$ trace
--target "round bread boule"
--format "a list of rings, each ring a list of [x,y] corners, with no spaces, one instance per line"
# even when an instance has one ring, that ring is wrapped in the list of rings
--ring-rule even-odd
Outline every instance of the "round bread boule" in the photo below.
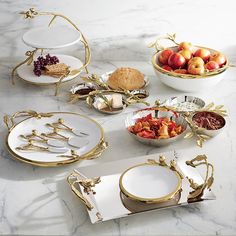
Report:
[[[132,90],[139,89],[143,87],[145,83],[144,79],[144,75],[139,71],[137,69],[129,68],[119,68],[113,72],[108,79],[108,85],[110,88],[118,90],[119,89]]]

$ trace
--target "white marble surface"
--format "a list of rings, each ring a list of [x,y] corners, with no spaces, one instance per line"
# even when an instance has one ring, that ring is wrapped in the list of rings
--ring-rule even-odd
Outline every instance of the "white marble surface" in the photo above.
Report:
[[[110,116],[105,116],[90,109],[83,102],[75,104],[68,104],[64,95],[67,85],[63,90],[61,96],[57,97],[52,96],[53,91],[49,88],[37,87],[18,81],[15,86],[11,85],[9,79],[9,69],[13,64],[9,61],[2,61],[1,69],[2,77],[0,83],[0,115],[11,114],[16,111],[29,108],[41,111],[73,111],[89,115],[99,121],[105,129],[106,138],[109,143],[109,149],[97,160],[89,161],[58,168],[43,168],[30,166],[11,159],[1,142],[0,151],[0,234],[15,235],[119,235],[213,235],[234,235],[236,231],[236,197],[235,174],[236,162],[235,158],[236,146],[235,123],[231,123],[236,119],[236,110],[234,105],[236,85],[234,75],[236,69],[230,69],[226,74],[225,80],[213,89],[201,94],[195,94],[208,101],[213,101],[218,104],[225,104],[230,115],[227,119],[227,125],[225,131],[217,137],[207,142],[203,149],[197,148],[192,140],[181,140],[168,147],[160,148],[148,147],[137,142],[128,135],[124,128],[124,120],[127,112],[137,109],[137,107],[130,108],[120,115]],[[208,203],[200,203],[194,206],[149,213],[116,220],[94,225],[91,224],[85,208],[71,192],[65,179],[72,169],[80,166],[106,162],[169,150],[189,148],[195,151],[208,154],[209,160],[215,164],[215,184],[213,189],[217,197],[216,201]],[[144,62],[125,62],[113,61],[112,63],[100,62],[93,62],[91,68],[95,73],[100,73],[125,65],[133,66],[141,70],[151,77],[150,96],[147,101],[153,102],[157,98],[164,99],[180,93],[161,84],[154,75],[150,63]],[[1,140],[6,134],[6,130],[1,120]]]
[[[124,129],[124,120],[127,112],[137,109],[140,105],[127,109],[125,113],[115,116],[104,116],[88,108],[85,103],[68,104],[64,95],[72,83],[66,86],[61,96],[57,97],[52,96],[53,92],[50,88],[38,87],[18,81],[15,86],[11,85],[9,78],[11,69],[28,48],[23,45],[20,38],[23,32],[34,25],[41,25],[47,21],[27,21],[18,16],[17,12],[33,6],[41,10],[48,10],[62,12],[73,19],[77,23],[88,38],[92,48],[92,63],[90,67],[92,72],[100,73],[111,70],[117,67],[130,65],[139,69],[151,77],[150,91],[151,95],[148,99],[151,103],[157,98],[164,99],[174,95],[183,94],[162,85],[154,75],[150,62],[150,56],[152,51],[145,46],[156,36],[168,32],[178,32],[178,42],[184,39],[200,45],[204,45],[221,50],[228,55],[232,63],[236,63],[236,47],[235,43],[236,27],[234,27],[236,2],[232,0],[208,0],[191,1],[183,0],[174,1],[138,0],[121,1],[109,0],[81,0],[59,1],[55,0],[45,1],[13,1],[1,0],[0,5],[0,105],[0,136],[2,141],[0,145],[0,235],[133,235],[236,235],[236,179],[235,175],[236,163],[236,137],[235,132],[236,108],[235,104],[236,94],[235,68],[231,68],[227,71],[225,80],[216,87],[201,94],[195,94],[206,100],[225,105],[229,112],[225,131],[217,137],[206,143],[203,150],[196,147],[193,141],[187,140],[180,141],[164,148],[155,148],[142,145],[131,138]],[[100,163],[138,156],[152,153],[181,148],[188,148],[208,154],[210,161],[214,163],[216,169],[214,191],[217,197],[216,201],[209,203],[200,203],[192,207],[178,208],[140,215],[93,225],[90,222],[85,208],[71,192],[65,180],[70,171],[78,166]],[[41,168],[23,164],[12,159],[3,146],[6,133],[2,120],[3,114],[11,114],[18,110],[33,109],[40,111],[74,111],[88,115],[98,120],[104,127],[109,148],[100,159],[58,168]]]

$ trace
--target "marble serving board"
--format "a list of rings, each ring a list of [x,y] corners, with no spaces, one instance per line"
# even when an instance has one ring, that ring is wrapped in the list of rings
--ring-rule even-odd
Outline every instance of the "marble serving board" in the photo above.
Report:
[[[198,184],[204,183],[204,181],[197,169],[186,165],[185,162],[194,158],[197,155],[187,156],[181,151],[172,151],[161,154],[155,154],[142,156],[104,164],[78,168],[76,170],[80,174],[82,178],[89,178],[100,177],[101,181],[92,188],[96,193],[89,192],[88,194],[84,192],[82,187],[78,184],[74,186],[79,189],[83,195],[92,205],[94,209],[88,210],[89,217],[92,223],[96,223],[118,218],[120,218],[135,214],[146,212],[150,210],[139,210],[137,212],[133,212],[126,208],[122,202],[120,192],[119,183],[119,179],[122,173],[127,169],[138,164],[147,163],[147,159],[152,159],[159,160],[159,155],[165,155],[167,164],[172,160],[177,161],[177,168],[183,176],[182,183],[182,190],[180,198],[177,204],[166,206],[159,205],[150,209],[153,210],[159,210],[165,208],[181,206],[191,204],[187,202],[187,197],[192,190],[189,185],[187,177],[191,178]],[[215,200],[216,198],[212,191],[205,190],[202,200]],[[70,178],[76,178],[71,176]]]

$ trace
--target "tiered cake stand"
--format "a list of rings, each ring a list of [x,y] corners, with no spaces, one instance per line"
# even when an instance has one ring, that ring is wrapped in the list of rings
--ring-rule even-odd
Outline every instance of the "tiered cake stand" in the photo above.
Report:
[[[26,59],[22,62],[15,66],[12,72],[12,82],[14,85],[14,77],[17,75],[21,79],[32,84],[39,85],[56,85],[55,95],[59,94],[58,93],[59,87],[61,83],[69,81],[75,78],[84,70],[88,73],[88,69],[87,67],[90,62],[91,56],[90,48],[86,39],[78,27],[69,19],[65,16],[61,14],[49,12],[38,12],[31,8],[29,10],[21,13],[26,18],[32,19],[37,16],[52,16],[52,17],[47,27],[40,27],[34,28],[28,31],[23,35],[22,39],[24,43],[28,46],[32,48],[32,50],[25,52]],[[33,72],[33,62],[39,54],[43,54],[45,50],[59,49],[68,47],[77,44],[82,43],[85,52],[84,55],[84,63],[76,57],[67,55],[59,54],[52,54],[58,57],[59,61],[69,66],[69,72],[58,78],[57,78],[46,75],[36,76]],[[62,25],[52,26],[52,24],[56,18],[61,18],[69,23],[70,27]]]

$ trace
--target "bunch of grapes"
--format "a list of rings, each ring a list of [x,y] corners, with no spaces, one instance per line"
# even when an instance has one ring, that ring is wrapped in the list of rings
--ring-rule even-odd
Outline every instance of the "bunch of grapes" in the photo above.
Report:
[[[39,77],[40,75],[41,77],[42,71],[43,70],[45,70],[45,66],[50,65],[56,64],[59,63],[59,59],[55,56],[50,56],[50,54],[47,54],[45,57],[41,56],[38,57],[36,61],[34,61],[34,69],[33,71],[35,75]]]

